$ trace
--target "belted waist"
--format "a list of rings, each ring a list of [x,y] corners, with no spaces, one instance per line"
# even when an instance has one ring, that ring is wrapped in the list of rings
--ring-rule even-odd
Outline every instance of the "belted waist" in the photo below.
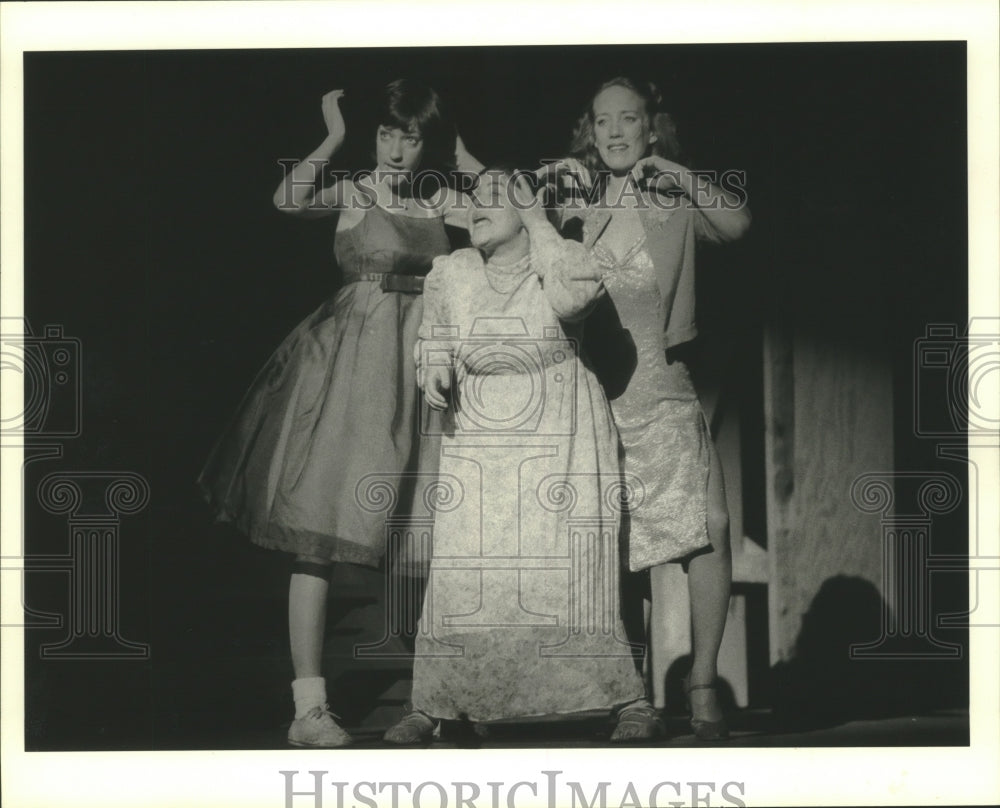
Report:
[[[423,293],[424,280],[422,276],[405,275],[392,273],[364,273],[356,275],[345,277],[345,284],[360,282],[371,282],[378,283],[383,292],[399,292],[417,294]]]

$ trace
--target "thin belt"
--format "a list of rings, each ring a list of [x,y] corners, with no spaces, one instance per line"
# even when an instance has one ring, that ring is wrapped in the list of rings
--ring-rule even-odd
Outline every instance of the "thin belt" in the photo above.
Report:
[[[399,292],[417,294],[423,293],[424,278],[420,276],[405,275],[390,273],[363,273],[346,279],[346,283],[351,283],[363,281],[378,283],[383,292]]]

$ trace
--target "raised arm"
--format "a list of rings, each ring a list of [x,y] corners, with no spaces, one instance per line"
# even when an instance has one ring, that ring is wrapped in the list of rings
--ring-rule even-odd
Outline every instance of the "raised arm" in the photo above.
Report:
[[[541,278],[542,289],[556,316],[565,321],[576,321],[584,318],[605,292],[602,281],[602,271],[587,249],[580,243],[562,238],[547,218],[541,204],[541,191],[534,199],[524,179],[519,177],[515,193],[521,218],[529,237],[532,270]]]
[[[658,156],[651,156],[639,161],[632,170],[633,176],[638,182],[647,177],[652,189],[663,192],[679,188],[698,211],[704,225],[699,228],[700,235],[710,240],[721,242],[735,241],[743,236],[750,226],[751,218],[744,194],[724,189],[683,166]]]
[[[550,306],[560,319],[572,322],[584,319],[605,293],[601,269],[587,249],[578,242],[562,238],[551,224],[546,222],[544,228],[540,225],[530,233],[532,265],[541,279],[543,289]]]
[[[347,129],[338,103],[344,94],[343,90],[333,90],[322,97],[322,110],[328,133],[319,146],[303,160],[296,164],[292,170],[288,171],[274,193],[273,199],[275,207],[282,212],[292,215],[315,218],[331,215],[345,205],[353,190],[350,181],[336,182],[322,188],[319,183],[327,163],[342,147]]]
[[[596,202],[593,182],[589,171],[578,159],[567,157],[546,164],[535,171],[536,178],[554,190],[551,208],[557,228],[561,228],[565,220],[586,210],[589,205]]]
[[[478,175],[485,167],[479,160],[469,153],[460,135],[456,135],[455,161],[457,170],[462,173]]]
[[[437,197],[436,204],[443,216],[446,224],[464,229],[468,228],[468,213],[471,203],[467,194],[449,187],[443,187]],[[463,175],[478,176],[484,169],[484,165],[468,152],[460,135],[456,135],[455,165],[458,172]]]

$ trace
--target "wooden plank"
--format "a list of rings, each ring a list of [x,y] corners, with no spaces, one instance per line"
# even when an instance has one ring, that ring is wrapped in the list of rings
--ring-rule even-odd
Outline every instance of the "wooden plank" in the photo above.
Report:
[[[869,326],[858,324],[851,335],[800,329],[795,336],[794,374],[795,386],[795,436],[794,532],[778,550],[781,602],[784,618],[776,638],[785,654],[793,648],[805,615],[824,583],[838,575],[863,580],[879,591],[882,584],[882,537],[880,521],[855,507],[851,498],[852,483],[863,473],[893,470],[893,399],[891,366],[884,345]]]
[[[785,324],[770,324],[765,328],[763,346],[764,384],[765,458],[767,526],[767,546],[769,566],[768,617],[770,648],[770,661],[772,665],[785,658],[786,644],[778,639],[783,637],[783,627],[787,613],[783,611],[782,572],[780,550],[791,542],[794,527],[793,498],[795,474],[794,459],[795,413],[795,398],[792,329]]]
[[[733,540],[733,583],[769,584],[771,575],[770,562],[767,551],[762,548],[754,541],[748,537]]]
[[[830,331],[811,322],[807,327],[769,326],[765,336],[765,396],[768,550],[770,558],[769,623],[772,664],[793,657],[802,620],[825,582],[839,575],[868,581],[876,588],[881,587],[881,533],[878,521],[859,511],[850,500],[851,483],[862,473],[893,469],[892,372],[884,341],[877,338],[875,326]]]

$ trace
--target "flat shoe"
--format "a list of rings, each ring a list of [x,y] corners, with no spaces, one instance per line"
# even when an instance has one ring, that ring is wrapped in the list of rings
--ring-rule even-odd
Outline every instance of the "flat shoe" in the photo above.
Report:
[[[290,744],[303,747],[310,747],[333,748],[347,746],[352,742],[352,738],[336,721],[337,716],[330,712],[326,704],[314,708],[304,716],[293,721],[289,729],[287,739]]]
[[[400,745],[414,745],[429,742],[432,738],[438,723],[430,717],[420,711],[412,711],[384,733],[383,740],[389,743]]]
[[[643,699],[625,706],[619,712],[616,726],[610,737],[610,741],[614,743],[626,743],[650,740],[661,737],[665,734],[665,728],[657,710],[647,700]]]

